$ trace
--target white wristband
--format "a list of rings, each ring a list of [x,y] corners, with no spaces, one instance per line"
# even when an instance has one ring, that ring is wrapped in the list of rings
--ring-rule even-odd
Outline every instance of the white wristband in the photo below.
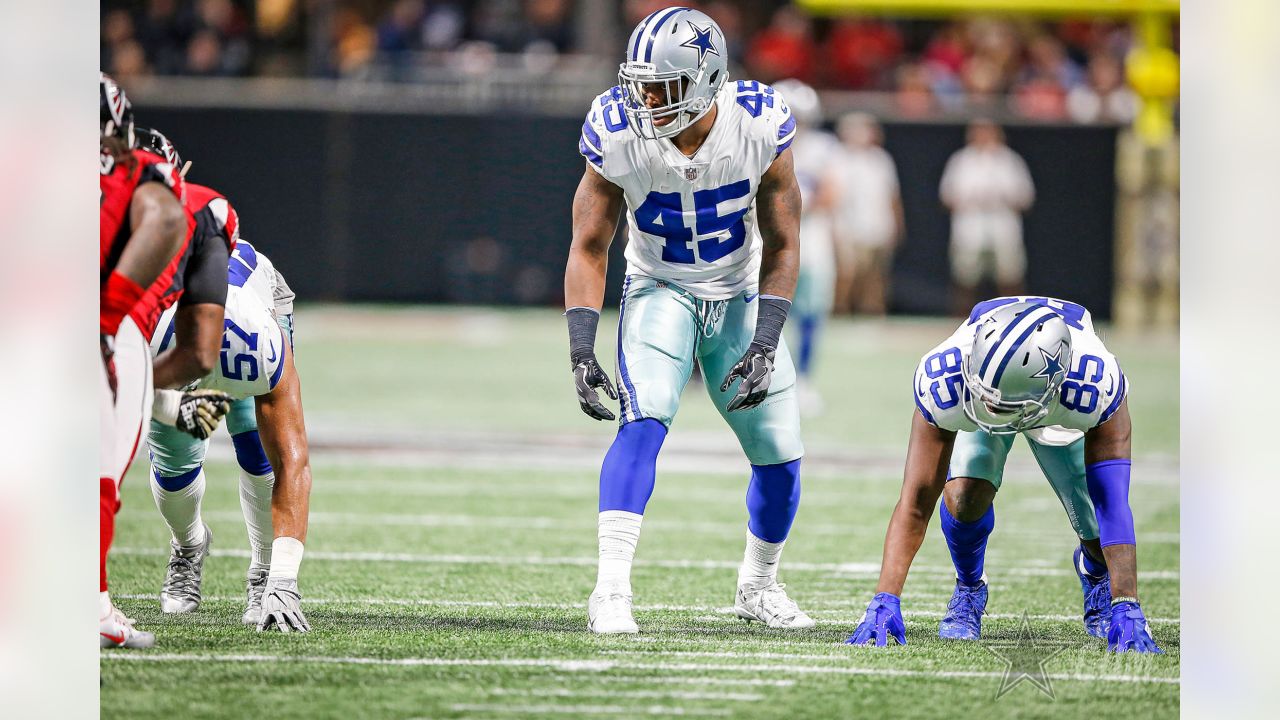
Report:
[[[152,417],[165,425],[172,426],[176,424],[178,414],[182,396],[181,391],[170,389],[157,389],[154,395]]]
[[[271,564],[269,572],[269,577],[292,579],[297,579],[304,552],[303,542],[291,537],[282,536],[274,539],[272,546]]]

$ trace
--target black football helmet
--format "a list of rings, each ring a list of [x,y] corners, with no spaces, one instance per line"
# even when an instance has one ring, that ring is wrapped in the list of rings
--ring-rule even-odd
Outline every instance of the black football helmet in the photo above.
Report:
[[[183,167],[183,161],[172,142],[161,132],[152,128],[134,127],[135,146],[140,149],[146,150],[162,157],[170,164],[179,169]]]
[[[123,139],[132,144],[132,139],[134,117],[131,104],[123,89],[107,73],[100,73],[100,130],[103,137],[113,136]]]

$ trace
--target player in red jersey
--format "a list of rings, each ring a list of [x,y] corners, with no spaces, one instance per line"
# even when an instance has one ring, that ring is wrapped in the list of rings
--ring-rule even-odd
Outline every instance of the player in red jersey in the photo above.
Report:
[[[141,331],[135,318],[157,314],[152,286],[158,284],[184,249],[188,236],[188,216],[181,204],[181,182],[174,167],[156,155],[132,148],[133,123],[131,106],[121,87],[103,73],[100,80],[100,346],[103,362],[102,399],[100,403],[100,634],[101,647],[150,647],[155,636],[135,629],[132,621],[114,607],[107,592],[106,558],[114,532],[114,516],[119,507],[119,485],[136,452],[143,420],[152,416],[153,392],[148,336]],[[229,407],[229,398],[220,394],[175,393],[167,420],[185,430],[209,434]]]
[[[228,285],[226,267],[239,235],[238,215],[225,197],[213,189],[186,181],[183,170],[184,206],[193,219],[193,231],[169,284],[160,297],[160,311],[154,318],[146,317],[138,324],[148,338],[155,335],[155,324],[162,313],[176,302],[178,308],[169,331],[175,336],[163,344],[171,348],[154,358],[154,384],[156,388],[177,388],[204,377],[213,369],[221,349],[225,305]],[[137,146],[164,158],[174,168],[183,168],[183,162],[174,145],[165,135],[154,129],[136,128]]]

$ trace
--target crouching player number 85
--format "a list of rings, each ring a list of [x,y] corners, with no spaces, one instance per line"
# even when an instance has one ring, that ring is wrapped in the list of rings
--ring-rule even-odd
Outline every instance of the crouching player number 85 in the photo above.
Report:
[[[1094,331],[1088,311],[1078,304],[1046,298],[999,298],[977,304],[966,323],[920,362],[913,390],[917,411],[913,417],[902,491],[887,532],[877,593],[849,643],[887,645],[889,638],[906,643],[899,597],[912,561],[921,544],[939,494],[941,525],[957,574],[956,588],[938,632],[945,639],[978,640],[988,592],[984,563],[987,539],[994,526],[993,502],[1015,434],[1023,434],[1063,505],[1080,541],[1073,560],[1084,594],[1084,623],[1087,633],[1107,640],[1110,651],[1158,652],[1137,597],[1136,537],[1128,497],[1131,463],[1131,423],[1127,403],[1127,380]]]

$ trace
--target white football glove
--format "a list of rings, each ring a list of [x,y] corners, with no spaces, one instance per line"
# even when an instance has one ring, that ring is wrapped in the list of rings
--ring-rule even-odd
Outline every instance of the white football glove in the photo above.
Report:
[[[296,579],[269,577],[264,592],[262,603],[262,615],[257,627],[260,632],[277,628],[282,632],[287,633],[292,631],[303,632],[309,631],[310,627],[300,607],[301,598]]]

